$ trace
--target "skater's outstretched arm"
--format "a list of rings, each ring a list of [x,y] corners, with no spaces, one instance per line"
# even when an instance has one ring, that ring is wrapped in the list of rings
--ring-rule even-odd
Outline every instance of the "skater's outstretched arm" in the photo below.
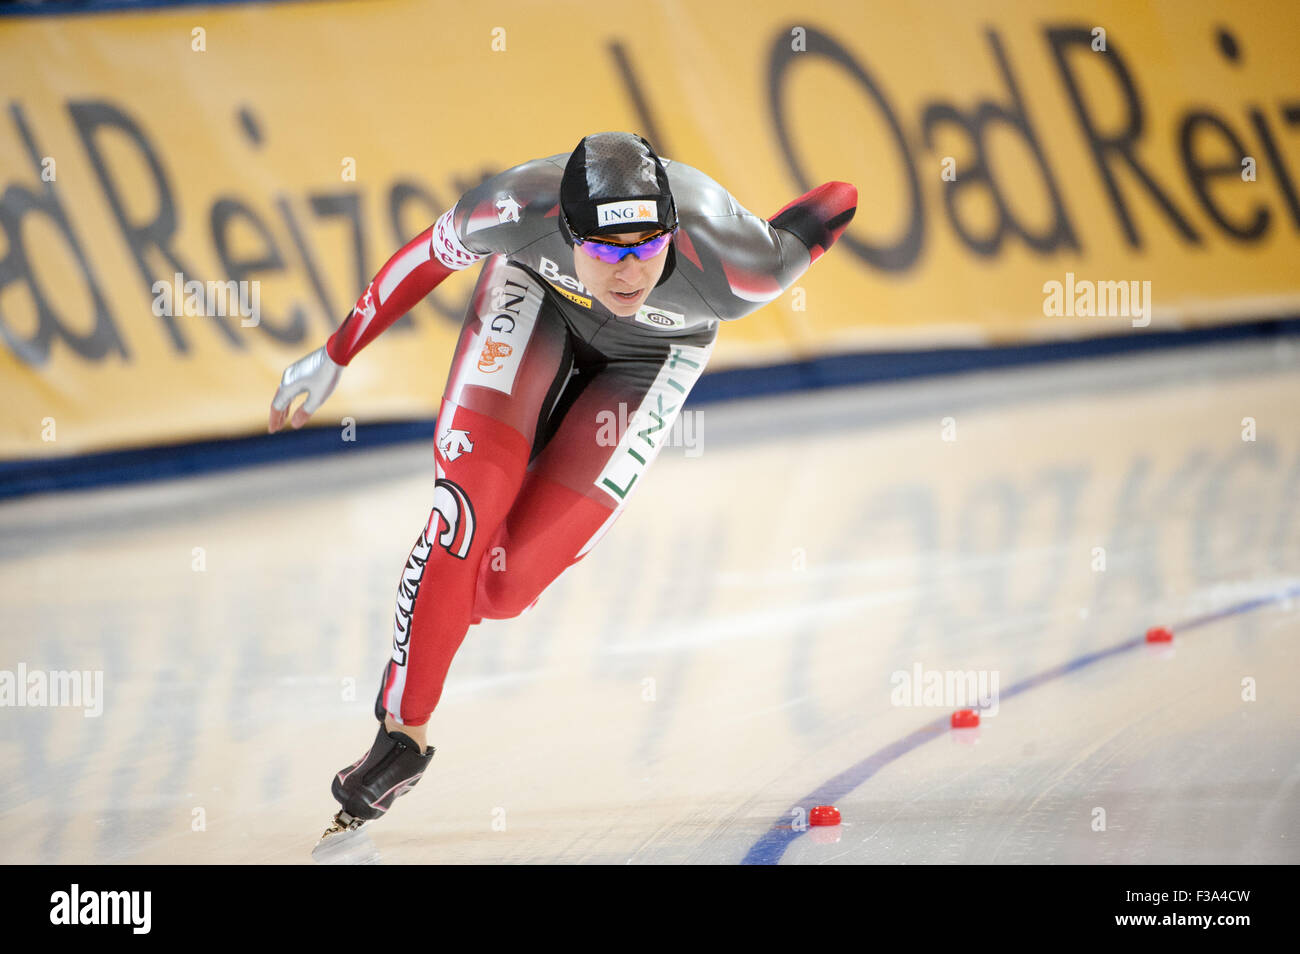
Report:
[[[745,209],[723,187],[697,170],[679,169],[677,176],[683,191],[692,201],[679,201],[684,229],[677,241],[677,264],[683,276],[698,290],[721,320],[733,320],[746,316],[776,298],[798,280],[842,235],[856,212],[857,190],[851,183],[832,181],[821,185],[788,203],[768,220]]]
[[[366,287],[346,319],[322,347],[289,366],[285,371],[271,406],[268,429],[272,433],[283,427],[291,402],[305,391],[309,397],[293,415],[292,427],[300,428],[331,393],[341,376],[342,370],[362,348],[394,323],[456,270],[471,266],[482,257],[464,250],[450,226],[453,211],[448,211],[432,226],[410,241],[391,257]]]
[[[845,230],[855,214],[857,202],[857,188],[850,183],[834,181],[824,183],[789,203],[768,220],[774,228],[786,231],[796,236],[810,252],[810,265],[829,249]]]
[[[283,427],[292,401],[306,391],[308,398],[293,414],[292,427],[300,428],[332,392],[343,370],[359,352],[456,271],[469,268],[488,255],[507,254],[536,238],[537,229],[551,227],[543,215],[531,215],[521,224],[521,211],[553,195],[562,167],[554,157],[527,162],[492,177],[462,196],[455,206],[438,218],[436,222],[397,251],[382,267],[362,293],[346,319],[322,347],[287,367],[270,409],[268,429],[272,433]]]

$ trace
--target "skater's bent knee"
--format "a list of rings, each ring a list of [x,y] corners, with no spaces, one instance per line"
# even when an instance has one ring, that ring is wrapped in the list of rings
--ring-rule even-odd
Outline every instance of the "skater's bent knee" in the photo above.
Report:
[[[490,619],[509,619],[520,615],[538,601],[546,582],[527,579],[521,575],[504,572],[489,572],[480,577],[474,609],[474,615]]]

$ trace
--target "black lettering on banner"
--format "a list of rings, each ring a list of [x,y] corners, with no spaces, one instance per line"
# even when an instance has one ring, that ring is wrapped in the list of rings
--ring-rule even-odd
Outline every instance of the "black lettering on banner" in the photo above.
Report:
[[[1077,119],[1130,246],[1140,249],[1143,245],[1110,163],[1125,164],[1137,178],[1184,239],[1193,244],[1201,245],[1201,238],[1148,171],[1140,164],[1134,149],[1145,131],[1145,112],[1131,76],[1116,46],[1109,39],[1107,51],[1101,55],[1091,50],[1092,37],[1090,29],[1079,27],[1047,28],[1046,33],[1056,65]],[[1071,51],[1089,58],[1088,62],[1105,63],[1118,83],[1127,114],[1127,121],[1117,132],[1102,132],[1085,104],[1078,79],[1068,60]]]
[[[1257,109],[1251,109],[1249,113],[1252,123],[1258,134],[1271,164],[1276,174],[1276,178],[1295,226],[1300,231],[1300,198],[1283,159],[1269,129],[1263,114]],[[1289,121],[1293,123],[1300,122],[1300,107],[1292,107],[1291,111],[1285,113]]]
[[[16,297],[2,294],[11,284],[20,283],[25,286],[36,316],[36,328],[30,337],[24,337],[12,328],[4,313],[0,310],[0,335],[17,358],[27,365],[40,366],[48,362],[55,339],[63,340],[76,354],[87,360],[98,361],[111,352],[128,361],[130,357],[89,261],[73,229],[52,182],[43,182],[41,193],[17,184],[8,184],[0,198],[0,225],[5,237],[5,255],[0,260],[0,302]],[[77,264],[93,304],[93,321],[89,332],[81,335],[60,318],[37,280],[23,241],[24,220],[28,215],[44,218],[61,237]],[[34,168],[39,171],[43,152],[36,143],[20,106],[15,103],[10,105],[10,114]]]
[[[238,282],[256,280],[253,276],[273,271],[284,271],[284,263],[268,227],[247,205],[234,197],[218,197],[210,210],[210,226],[213,243],[222,267],[231,280]],[[287,327],[279,328],[267,315],[265,308],[260,308],[258,328],[278,341],[286,343],[299,343],[305,338],[306,322],[301,308],[296,308]],[[259,257],[235,257],[230,239],[231,224],[245,222],[250,230],[258,235],[266,251]]]
[[[306,270],[308,279],[317,295],[327,328],[334,330],[333,316],[334,313],[319,272],[309,251],[301,230],[294,216],[287,197],[282,194],[276,197],[275,203],[296,250]],[[296,322],[300,314],[302,321],[306,322],[306,305],[294,304],[293,313]]]
[[[926,148],[934,149],[933,128],[945,122],[966,132],[974,148],[974,158],[962,163],[957,178],[944,182],[944,201],[951,225],[962,242],[976,254],[988,257],[998,253],[1008,232],[1017,236],[1037,252],[1050,253],[1062,247],[1077,251],[1080,247],[1064,207],[1062,196],[1039,140],[1030,123],[1025,105],[997,33],[990,29],[986,34],[1007,92],[1009,106],[987,99],[979,101],[972,115],[964,115],[950,103],[938,101],[926,105],[922,110],[921,126]],[[1034,158],[1043,190],[1051,202],[1051,222],[1041,234],[1033,233],[1018,220],[1008,203],[990,164],[987,132],[994,125],[1007,126],[1017,134]],[[959,213],[957,199],[965,189],[985,188],[997,212],[996,227],[986,236],[977,235],[963,221]],[[1023,190],[1026,176],[1018,175],[1011,184],[1016,192]]]
[[[954,231],[963,244],[977,255],[991,256],[999,250],[1006,227],[1006,210],[988,176],[985,153],[973,121],[969,120],[951,103],[942,101],[925,103],[921,116],[921,132],[926,149],[936,149],[936,131],[945,126],[951,126],[963,132],[972,145],[974,152],[973,156],[959,158],[960,172],[954,180],[944,182],[944,201],[949,221]],[[969,190],[980,185],[994,195],[993,203],[998,212],[996,226],[989,235],[976,235],[960,215],[958,199]]]
[[[136,122],[115,105],[101,100],[69,101],[68,111],[104,193],[118,226],[137,265],[150,300],[154,298],[153,285],[156,280],[170,281],[176,272],[183,274],[186,281],[202,281],[197,273],[186,265],[170,245],[177,232],[177,215],[172,190],[157,154]],[[123,197],[111,175],[99,139],[107,132],[115,132],[134,145],[151,174],[156,191],[157,214],[151,222],[130,222]],[[244,350],[246,346],[229,322],[240,320],[238,316],[210,316],[207,320],[237,349]],[[189,349],[188,343],[173,315],[160,316],[176,350],[185,354]],[[168,266],[161,276],[156,276],[148,260],[159,255]]]
[[[346,193],[314,194],[309,197],[312,210],[318,218],[343,218],[350,222],[355,284],[348,289],[364,289],[374,274],[367,265],[365,250],[367,237],[361,209],[361,194],[354,191]],[[414,330],[414,324],[408,313],[400,318],[390,327],[390,331],[398,329],[400,334]],[[323,296],[322,286],[317,288],[327,315],[340,313]],[[314,277],[313,285],[322,285]],[[311,266],[310,271],[315,276],[315,268]]]
[[[1271,131],[1263,111],[1257,107],[1251,107],[1248,114],[1274,174],[1271,178],[1277,183],[1294,225],[1300,230],[1300,199],[1297,195],[1296,187]],[[1216,34],[1220,53],[1231,64],[1239,67],[1243,60],[1243,51],[1232,32],[1220,26]],[[1289,124],[1300,122],[1300,105],[1280,103],[1280,112]],[[1234,170],[1239,176],[1241,170]]]
[[[1254,218],[1247,224],[1235,224],[1214,201],[1207,184],[1211,178],[1228,176],[1236,183],[1241,184],[1242,160],[1248,155],[1245,146],[1225,122],[1208,111],[1191,111],[1184,116],[1179,130],[1179,148],[1189,182],[1206,213],[1228,234],[1245,241],[1257,241],[1267,232],[1271,211],[1262,204],[1256,206]],[[1204,136],[1198,136],[1198,130],[1217,131],[1230,147],[1229,160],[1217,163],[1204,162],[1197,154],[1196,145]]]
[[[276,197],[276,206],[289,234],[289,239],[307,271],[307,279],[316,293],[316,299],[320,306],[326,329],[332,331],[336,328],[334,303],[330,299],[320,272],[303,236],[303,230],[299,228],[288,198],[282,194]],[[292,312],[296,321],[300,315],[303,321],[307,320],[307,307],[302,304],[295,304]],[[360,287],[365,287],[364,280]]]
[[[672,150],[655,120],[636,74],[632,67],[631,60],[623,43],[612,40],[608,45],[609,52],[628,92],[641,127],[645,130],[647,138],[659,155],[671,154]]]
[[[240,279],[248,275],[270,271],[286,272],[284,259],[268,227],[254,211],[238,199],[218,197],[210,213],[214,243],[223,264],[232,278]],[[225,229],[218,227],[232,217],[232,213],[247,220],[261,235],[267,255],[253,261],[232,263],[226,251]],[[317,268],[288,209],[287,200],[281,197],[277,204],[306,271],[308,279],[317,295],[326,326],[330,331],[334,330],[333,312]],[[287,327],[279,327],[274,320],[268,321],[262,316],[257,326],[278,342],[289,344],[300,344],[307,336],[308,313],[304,305],[295,303],[291,308]],[[254,148],[261,148],[266,140],[259,121],[250,107],[244,106],[237,113],[241,131]]]
[[[791,64],[820,56],[839,66],[861,85],[875,103],[888,126],[908,183],[909,219],[905,230],[895,243],[880,245],[863,241],[846,232],[838,239],[868,264],[885,271],[905,271],[915,263],[923,246],[925,221],[920,188],[915,167],[897,116],[872,76],[832,37],[813,27],[806,28],[806,52],[795,53],[788,41],[791,27],[776,31],[769,58],[768,75],[769,106],[780,147],[792,175],[801,190],[805,193],[814,187],[796,153],[787,122],[784,93]]]

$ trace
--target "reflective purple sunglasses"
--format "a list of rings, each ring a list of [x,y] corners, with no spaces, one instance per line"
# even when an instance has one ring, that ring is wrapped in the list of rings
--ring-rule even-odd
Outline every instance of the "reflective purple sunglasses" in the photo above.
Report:
[[[629,255],[634,255],[641,261],[648,261],[662,252],[670,242],[676,229],[657,234],[634,244],[619,244],[606,242],[590,238],[584,239],[574,236],[575,246],[582,249],[591,258],[609,264],[616,264]]]

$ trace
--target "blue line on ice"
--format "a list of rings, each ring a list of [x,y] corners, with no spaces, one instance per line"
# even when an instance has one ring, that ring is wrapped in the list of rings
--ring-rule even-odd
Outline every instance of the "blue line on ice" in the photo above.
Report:
[[[795,807],[802,807],[805,814],[814,806],[835,803],[861,785],[887,765],[929,741],[949,731],[949,713],[941,716],[877,751],[824,783],[775,821],[770,829],[754,843],[740,863],[747,865],[769,865],[779,863],[786,850],[804,832],[791,826],[789,820]],[[1000,693],[999,702],[1008,700],[1023,692],[1121,653],[1138,648],[1146,642],[1144,634],[1126,640],[1109,648],[1078,657],[1027,678]],[[1285,588],[1206,613],[1173,626],[1174,633],[1187,632],[1216,621],[1300,596],[1300,584]]]

